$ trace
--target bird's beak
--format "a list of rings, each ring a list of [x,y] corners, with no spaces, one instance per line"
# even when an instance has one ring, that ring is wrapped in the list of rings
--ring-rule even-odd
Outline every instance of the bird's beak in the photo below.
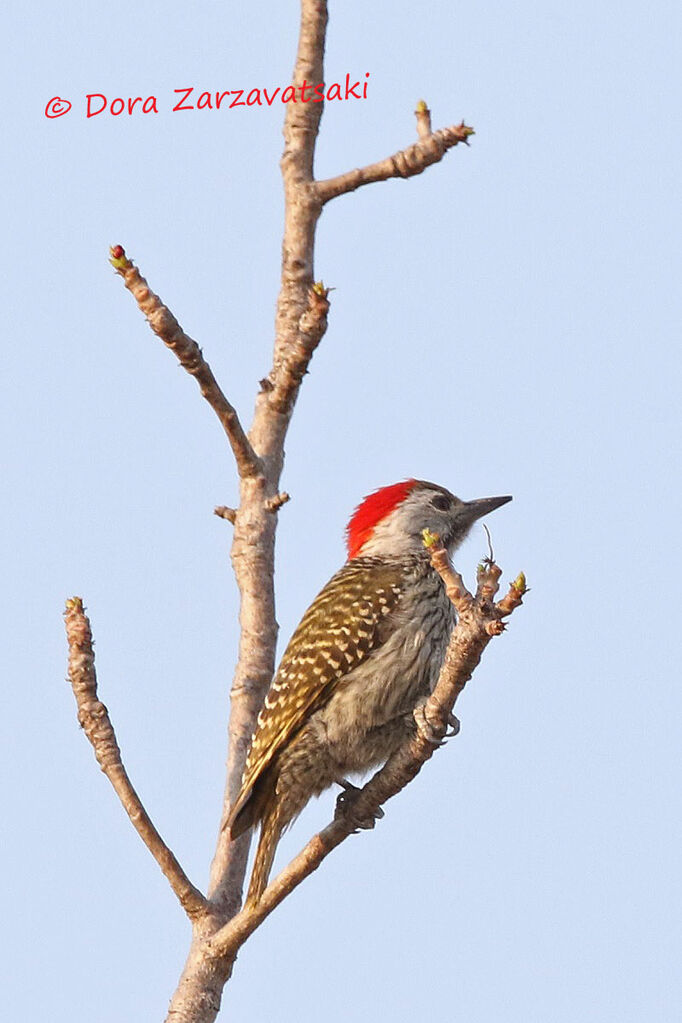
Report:
[[[477,520],[493,511],[512,500],[512,496],[500,496],[473,500],[465,503],[470,514],[472,522]]]

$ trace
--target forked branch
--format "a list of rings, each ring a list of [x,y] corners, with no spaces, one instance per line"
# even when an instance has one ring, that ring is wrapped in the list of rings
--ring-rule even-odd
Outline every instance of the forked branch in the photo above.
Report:
[[[225,396],[217,382],[198,344],[184,332],[177,320],[168,308],[150,288],[138,269],[126,255],[122,246],[118,245],[111,248],[111,263],[124,281],[126,288],[130,291],[154,332],[177,357],[184,369],[196,379],[203,396],[217,415],[230,442],[241,478],[253,476],[262,471],[262,465],[243,429],[236,411]]]
[[[354,191],[364,185],[397,177],[407,178],[420,174],[429,166],[440,161],[448,150],[460,143],[468,144],[469,137],[474,134],[474,130],[463,122],[430,133],[430,113],[424,103],[424,107],[418,106],[416,113],[419,141],[382,160],[364,167],[343,173],[335,177],[316,182],[315,189],[322,204],[340,195]]]
[[[120,751],[107,709],[98,699],[91,628],[80,598],[75,597],[66,602],[65,621],[69,655],[69,677],[78,708],[78,720],[93,748],[100,767],[111,783],[133,825],[163,872],[189,918],[195,921],[208,911],[208,902],[201,893],[190,881],[174,855],[158,833],[133,786],[122,763]]]

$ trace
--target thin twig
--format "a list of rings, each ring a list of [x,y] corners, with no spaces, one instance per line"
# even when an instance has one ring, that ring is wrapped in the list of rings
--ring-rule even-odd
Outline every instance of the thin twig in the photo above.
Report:
[[[513,610],[521,604],[523,596],[528,593],[530,588],[527,586],[525,574],[522,571],[511,584],[507,593],[503,599],[498,602],[496,606],[499,612],[505,616],[511,614]]]
[[[474,130],[463,123],[438,130],[421,138],[419,141],[383,160],[367,166],[343,173],[335,177],[316,182],[315,189],[320,200],[323,204],[340,195],[351,192],[364,185],[397,177],[407,178],[420,174],[429,166],[440,161],[448,150],[460,143],[468,144],[469,137],[474,134]]]
[[[237,512],[234,508],[227,506],[218,506],[213,509],[215,515],[228,521],[233,524],[235,524]]]
[[[432,133],[431,112],[424,100],[420,100],[417,105],[415,112],[417,123],[417,133],[419,138],[422,139],[429,137]]]
[[[495,559],[494,556],[494,552],[492,544],[491,534],[489,529],[486,523],[482,523],[483,528],[486,534],[488,545],[488,554],[485,560],[491,563],[493,563]]]
[[[222,392],[198,344],[184,332],[177,320],[157,295],[152,292],[139,270],[127,256],[122,246],[118,245],[111,248],[111,263],[124,281],[126,288],[131,292],[153,331],[177,357],[183,368],[196,379],[203,396],[216,413],[230,442],[241,478],[258,475],[262,470],[262,465],[243,429],[236,411]]]
[[[327,328],[327,317],[330,305],[328,298],[329,290],[320,281],[309,288],[307,307],[299,321],[294,344],[290,345],[287,354],[278,364],[271,378],[272,386],[267,392],[270,406],[278,413],[290,412],[313,355]]]
[[[174,855],[158,833],[134,788],[122,763],[120,751],[107,709],[98,699],[91,628],[80,598],[74,597],[66,602],[65,621],[69,653],[69,676],[78,708],[78,720],[93,748],[100,767],[111,783],[132,823],[164,874],[186,913],[193,921],[204,916],[209,911],[209,904],[199,890],[191,883]]]
[[[266,500],[265,505],[267,510],[273,513],[278,511],[282,506],[290,501],[290,495],[285,491],[278,493],[273,497]]]
[[[478,565],[477,572],[477,582],[476,599],[480,602],[493,600],[499,588],[499,581],[501,574],[501,570],[490,558],[486,558]]]
[[[460,615],[470,610],[474,599],[467,589],[461,576],[454,568],[449,559],[446,549],[441,545],[439,536],[424,528],[422,532],[424,545],[430,552],[431,562],[445,584],[446,593],[451,602]]]

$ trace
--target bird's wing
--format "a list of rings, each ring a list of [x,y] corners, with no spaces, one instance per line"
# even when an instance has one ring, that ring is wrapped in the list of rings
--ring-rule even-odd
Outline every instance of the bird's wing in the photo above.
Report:
[[[282,747],[304,722],[312,710],[325,703],[341,680],[383,643],[390,632],[386,619],[398,606],[403,592],[405,568],[403,563],[360,557],[348,561],[327,584],[305,614],[289,642],[260,712],[246,763],[239,795],[229,815],[227,826],[231,826],[248,801],[256,781]]]

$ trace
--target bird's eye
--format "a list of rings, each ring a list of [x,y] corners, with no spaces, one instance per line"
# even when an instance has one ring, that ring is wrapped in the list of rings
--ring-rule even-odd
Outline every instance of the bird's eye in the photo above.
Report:
[[[450,500],[444,495],[438,495],[433,498],[431,503],[433,508],[437,510],[443,511],[447,511],[450,507]]]

